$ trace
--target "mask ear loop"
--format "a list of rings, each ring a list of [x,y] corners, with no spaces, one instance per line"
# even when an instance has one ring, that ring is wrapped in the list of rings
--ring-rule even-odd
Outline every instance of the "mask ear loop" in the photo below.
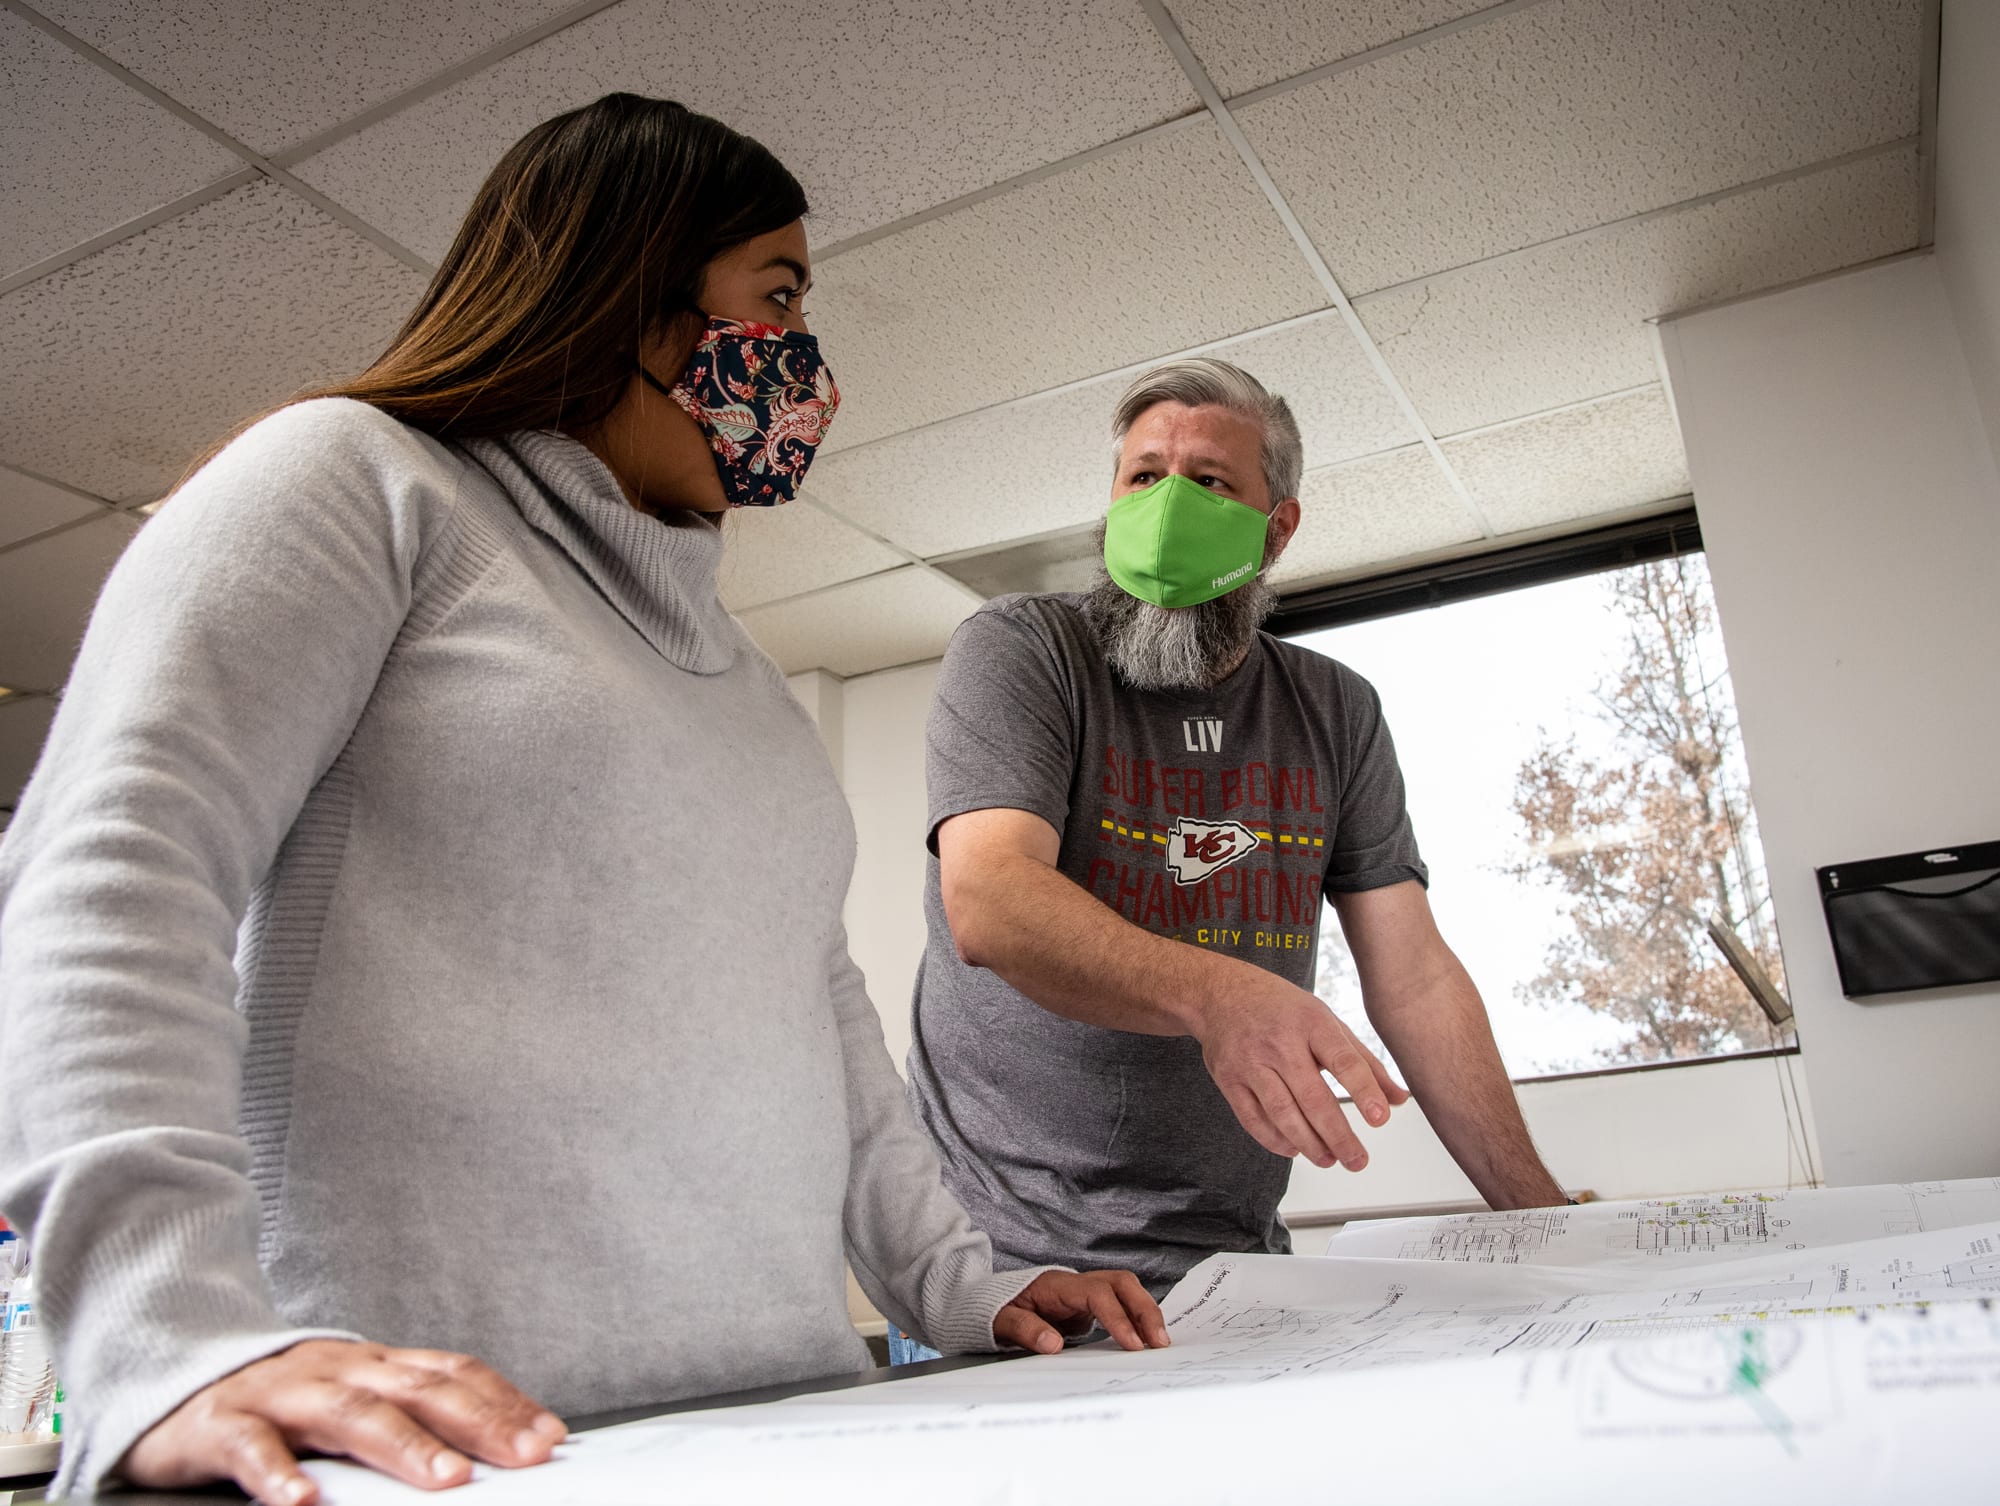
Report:
[[[655,390],[671,399],[673,395],[672,384],[663,383],[635,353],[634,368]],[[691,298],[682,298],[674,308],[674,317],[691,314],[701,322],[703,331],[712,317]],[[701,333],[697,331],[687,357],[681,363],[683,371],[699,344]]]

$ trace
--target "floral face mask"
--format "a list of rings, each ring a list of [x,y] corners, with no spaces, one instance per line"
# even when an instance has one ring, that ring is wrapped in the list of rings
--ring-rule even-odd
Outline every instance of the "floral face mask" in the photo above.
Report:
[[[791,501],[838,406],[839,394],[814,336],[767,324],[710,317],[694,353],[679,379],[670,388],[640,366],[645,380],[686,409],[707,435],[727,500],[733,506],[769,506]]]

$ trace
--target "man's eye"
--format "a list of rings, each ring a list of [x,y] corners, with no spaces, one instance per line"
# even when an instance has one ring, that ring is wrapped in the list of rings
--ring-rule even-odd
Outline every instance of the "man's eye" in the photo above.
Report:
[[[1127,478],[1131,484],[1140,485],[1147,485],[1156,479],[1154,473],[1147,471],[1140,471]]]
[[[1214,491],[1225,491],[1230,489],[1230,484],[1226,479],[1212,475],[1208,475],[1197,478],[1199,484],[1205,488]]]

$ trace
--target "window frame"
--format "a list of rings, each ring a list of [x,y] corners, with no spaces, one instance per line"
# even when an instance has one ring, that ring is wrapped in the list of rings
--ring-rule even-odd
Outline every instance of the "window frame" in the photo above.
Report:
[[[1690,499],[1685,505],[1663,512],[1510,546],[1327,583],[1283,596],[1265,625],[1266,632],[1288,640],[1319,631],[1530,588],[1705,551],[1696,510]],[[1734,1053],[1513,1076],[1513,1084],[1577,1080],[1703,1066],[1719,1062],[1800,1056],[1797,1021],[1793,1021],[1792,1044],[1754,1048]]]
[[[1264,627],[1273,635],[1287,639],[1309,633],[1705,551],[1695,508],[1690,504],[1670,511],[1541,540],[1330,583],[1283,596]]]

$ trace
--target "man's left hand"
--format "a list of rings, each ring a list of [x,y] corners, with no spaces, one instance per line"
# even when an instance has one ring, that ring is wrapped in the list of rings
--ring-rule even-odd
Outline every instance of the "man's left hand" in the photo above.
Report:
[[[1167,1347],[1170,1341],[1159,1306],[1130,1271],[1117,1270],[1083,1273],[1045,1272],[1002,1308],[992,1323],[996,1341],[1041,1353],[1055,1353],[1062,1349],[1064,1336],[1078,1336],[1099,1325],[1126,1351]]]

